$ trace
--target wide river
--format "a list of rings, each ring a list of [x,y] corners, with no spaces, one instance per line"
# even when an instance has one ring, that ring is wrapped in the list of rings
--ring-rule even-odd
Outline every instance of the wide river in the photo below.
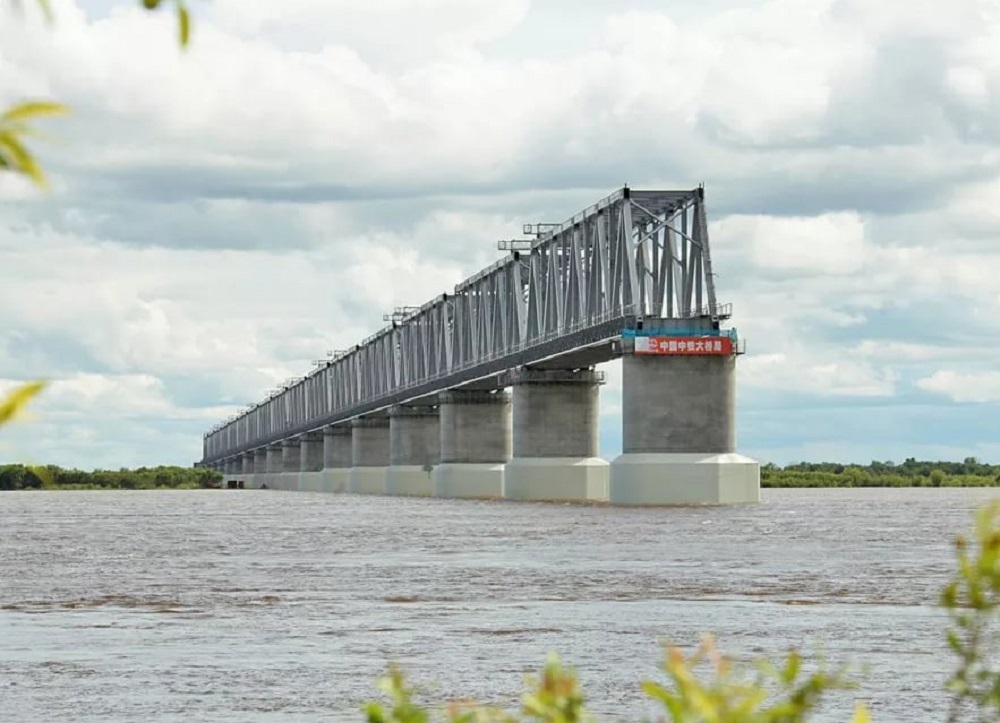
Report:
[[[637,687],[641,680],[663,677],[658,667],[664,641],[693,647],[708,630],[737,661],[778,654],[793,646],[835,662],[865,666],[859,690],[833,696],[815,721],[847,721],[856,696],[869,702],[876,721],[937,721],[945,718],[942,684],[954,665],[943,639],[944,617],[935,600],[952,569],[954,533],[970,529],[973,510],[1000,491],[948,489],[764,490],[762,504],[750,507],[630,509],[592,506],[373,497],[268,491],[58,492],[0,493],[0,721],[165,721],[364,720],[358,706],[377,695],[373,685],[388,661],[396,661],[437,700],[466,696],[503,705],[516,704],[525,675],[539,669],[548,651],[557,651],[580,672],[591,710],[609,719],[636,719],[653,712]]]

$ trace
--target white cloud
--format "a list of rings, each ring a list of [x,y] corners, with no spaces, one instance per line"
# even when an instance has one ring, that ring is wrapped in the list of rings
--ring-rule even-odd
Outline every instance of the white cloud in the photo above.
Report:
[[[854,29],[843,23],[833,22],[830,15],[830,1],[805,3],[780,0],[751,9],[747,8],[721,15],[711,23],[708,34],[715,42],[701,100],[702,118],[716,127],[723,140],[754,145],[783,144],[814,140],[830,105],[833,82],[846,68],[859,65],[865,46]]]
[[[1000,372],[994,371],[969,372],[965,373],[952,370],[940,370],[931,375],[917,380],[916,386],[925,390],[946,396],[955,402],[970,402],[979,403],[1000,402]]]
[[[945,359],[961,359],[967,355],[967,349],[947,346],[939,346],[890,340],[886,341],[864,340],[851,349],[851,354],[868,359],[876,360],[884,364],[900,364],[910,362],[924,362]]]
[[[77,373],[68,377],[49,380],[43,392],[30,404],[31,416],[48,420],[57,419],[62,421],[140,418],[150,416],[167,416],[176,420],[191,419],[208,422],[218,415],[227,415],[234,410],[225,406],[184,408],[178,406],[168,399],[161,379],[150,374],[113,374]],[[20,380],[0,379],[0,395],[6,394],[21,384]]]
[[[443,57],[464,57],[483,44],[506,36],[524,19],[529,7],[529,0],[381,0],[377,3],[361,4],[347,0],[285,0],[279,4],[262,0],[215,0],[209,14],[213,22],[244,35],[277,39],[285,46],[296,48],[336,43],[365,48],[365,54],[377,62],[408,63],[425,62]]]
[[[731,216],[715,224],[717,244],[749,244],[751,260],[762,271],[790,274],[830,275],[855,273],[865,266],[867,257],[863,219],[857,213],[844,212],[811,217]]]
[[[882,400],[906,392],[903,373],[941,381],[927,365],[945,360],[966,377],[961,354],[1000,327],[1000,253],[993,249],[1000,157],[1000,23],[989,2],[954,2],[943,16],[937,2],[733,2],[653,12],[641,3],[596,7],[522,0],[427,0],[361,4],[320,0],[220,0],[197,10],[193,48],[178,53],[172,15],[149,16],[129,2],[98,20],[61,0],[54,30],[36,22],[0,24],[0,103],[31,93],[73,103],[74,119],[48,124],[60,143],[37,145],[56,183],[52,198],[42,198],[20,182],[0,177],[0,260],[6,279],[0,290],[0,376],[47,374],[77,385],[52,389],[52,420],[92,398],[114,412],[96,431],[187,460],[200,453],[201,416],[254,399],[279,380],[308,371],[310,360],[374,333],[393,306],[422,303],[497,258],[495,239],[515,237],[522,222],[563,220],[621,184],[689,187],[707,181],[720,298],[736,302],[736,324],[751,346],[740,362],[740,387],[771,400],[797,395]],[[122,447],[93,438],[72,448],[83,459],[135,458]],[[618,425],[620,378],[615,365],[602,393],[604,425]],[[567,38],[565,17],[580,18],[581,31]],[[163,434],[164,419],[191,425]],[[52,435],[75,439],[68,428],[52,426]]]
[[[893,395],[898,375],[888,366],[877,367],[869,363],[841,358],[831,360],[823,358],[821,354],[811,355],[800,349],[793,352],[782,352],[748,355],[741,362],[739,379],[742,387],[751,390],[765,390],[821,396],[860,397],[887,397]]]

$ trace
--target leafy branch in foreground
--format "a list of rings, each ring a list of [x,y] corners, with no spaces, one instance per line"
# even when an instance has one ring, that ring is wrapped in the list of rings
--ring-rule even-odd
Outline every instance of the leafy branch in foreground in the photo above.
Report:
[[[958,536],[955,541],[958,569],[943,591],[941,600],[953,625],[947,631],[948,645],[958,658],[958,667],[946,685],[953,696],[949,722],[958,721],[962,712],[970,707],[976,709],[978,721],[1000,721],[1000,665],[997,660],[995,616],[1000,606],[1000,503],[994,501],[977,512],[974,541],[970,542],[965,536]]]
[[[20,416],[32,399],[44,389],[46,383],[42,381],[34,381],[15,388],[6,397],[0,398],[0,427]],[[28,468],[44,483],[51,483],[52,477],[50,473],[45,467],[32,466]]]
[[[178,21],[179,39],[180,47],[185,48],[189,45],[191,30],[191,17],[184,0],[139,0],[144,9],[151,11],[156,11],[168,3],[174,6]],[[54,18],[50,0],[37,0],[37,4],[47,21],[51,22]],[[22,0],[11,0],[11,5],[15,10],[22,11],[23,4]]]
[[[177,15],[179,36],[179,43],[182,48],[186,48],[189,44],[191,31],[191,20],[189,12],[183,0],[172,0]],[[162,0],[142,0],[143,7],[148,10],[155,11],[167,3]]]
[[[19,416],[30,402],[45,386],[45,382],[37,381],[28,383],[16,388],[4,398],[0,398],[0,426],[6,424]]]
[[[47,188],[47,180],[41,165],[25,144],[25,138],[37,134],[31,123],[40,118],[68,113],[68,107],[54,101],[28,101],[14,105],[0,116],[0,172],[12,172],[26,177],[39,188]],[[41,382],[33,382],[15,390],[7,399],[0,399],[0,425],[10,421],[45,385]],[[184,0],[170,0],[178,13],[179,43],[182,49],[189,45],[191,33],[191,19]],[[36,0],[47,21],[54,21],[50,0]],[[165,4],[164,0],[141,0],[143,8],[154,12]],[[11,6],[16,10],[22,10],[22,0],[11,0]]]
[[[805,676],[798,652],[791,651],[780,668],[761,660],[754,678],[741,673],[718,651],[711,637],[707,637],[694,653],[688,657],[677,647],[668,647],[663,667],[668,679],[666,683],[647,681],[642,684],[643,692],[663,706],[669,723],[805,723],[808,714],[814,711],[826,692],[853,687],[842,671],[831,673],[822,669]],[[379,683],[379,689],[391,700],[387,707],[375,701],[364,707],[368,723],[427,723],[435,712],[444,714],[443,720],[453,723],[517,723],[521,721],[542,721],[548,723],[581,723],[597,720],[586,711],[584,696],[573,671],[563,667],[557,657],[551,656],[542,674],[523,696],[519,715],[469,703],[453,703],[443,707],[427,708],[413,702],[415,689],[408,685],[402,672],[393,665]],[[870,723],[866,707],[858,705],[852,719],[852,723]],[[712,666],[712,675],[706,680],[701,680],[695,671],[706,664]]]
[[[757,660],[755,677],[740,674],[716,647],[712,638],[708,635],[692,655],[687,657],[676,647],[669,647],[663,667],[669,678],[669,686],[649,681],[643,683],[643,691],[664,706],[672,723],[685,723],[699,721],[724,721],[736,723],[801,723],[817,708],[824,694],[830,691],[854,688],[844,670],[829,672],[822,668],[808,675],[804,675],[799,652],[790,650],[781,666],[777,666],[766,660]],[[703,683],[694,672],[704,664],[709,664],[714,674]],[[869,721],[866,709],[859,704],[852,720],[860,723]]]
[[[718,652],[710,637],[687,658],[678,648],[668,647],[663,666],[668,682],[643,682],[642,691],[662,705],[667,717],[657,719],[669,723],[805,723],[828,691],[854,687],[841,670],[830,674],[822,669],[804,676],[799,654],[792,650],[779,667],[765,660],[757,663],[755,677],[736,673],[727,659]],[[952,624],[947,631],[948,647],[958,656],[958,666],[944,686],[951,695],[950,723],[968,719],[984,723],[1000,723],[1000,659],[995,617],[1000,609],[1000,499],[978,510],[973,540],[960,535],[955,541],[957,569],[940,596]],[[445,721],[467,723],[542,721],[553,723],[580,723],[594,719],[585,712],[584,699],[574,674],[560,665],[558,658],[551,657],[540,680],[524,695],[520,716],[472,704],[453,704],[443,708],[425,708],[413,702],[414,689],[407,684],[402,673],[395,666],[379,683],[380,690],[392,700],[388,707],[373,701],[365,707],[368,723],[426,723],[434,712],[445,712]],[[859,703],[853,713],[852,723],[871,723],[867,709]],[[705,680],[696,671],[707,663],[713,671]]]
[[[0,172],[7,171],[25,176],[39,188],[47,188],[47,180],[39,162],[24,143],[26,136],[37,135],[29,123],[41,117],[64,114],[69,110],[66,106],[52,101],[28,101],[14,106],[0,116]],[[141,0],[141,5],[147,10],[156,11],[169,2],[175,8],[178,22],[178,39],[182,50],[189,45],[192,27],[191,18],[184,0]],[[50,23],[54,20],[50,0],[37,0],[39,8]],[[21,0],[13,0],[12,7],[17,10],[23,9]]]
[[[11,108],[0,116],[0,170],[8,170],[26,176],[38,186],[43,188],[48,185],[45,176],[37,161],[23,143],[26,136],[38,135],[29,123],[39,118],[67,113],[67,107],[57,103],[43,101],[23,102]]]

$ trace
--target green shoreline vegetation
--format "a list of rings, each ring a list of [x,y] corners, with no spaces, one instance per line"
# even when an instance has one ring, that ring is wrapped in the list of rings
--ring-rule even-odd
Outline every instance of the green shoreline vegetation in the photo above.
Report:
[[[874,461],[867,465],[824,462],[814,463],[800,462],[781,467],[769,463],[761,466],[761,487],[766,488],[843,488],[866,487],[989,487],[1000,486],[1000,465],[985,464],[971,456],[961,462],[919,461],[911,457],[899,464]],[[190,468],[171,466],[131,469],[82,471],[51,466],[34,467],[16,464],[0,465],[0,491],[44,489],[58,490],[165,489],[205,489],[220,488],[223,477],[219,472],[206,468]]]
[[[174,466],[143,467],[135,469],[81,471],[74,469],[64,469],[54,465],[36,467],[13,464],[0,466],[0,491],[27,490],[119,490],[123,489],[142,490],[165,489],[207,489],[221,487],[222,476],[219,472],[205,468],[189,468]]]
[[[967,457],[961,462],[931,461],[919,461],[911,457],[900,463],[874,461],[866,465],[831,463],[827,462],[813,463],[801,462],[780,467],[767,463],[761,467],[761,487],[768,488],[887,487],[985,487],[1000,486],[1000,465],[984,464],[974,457]]]

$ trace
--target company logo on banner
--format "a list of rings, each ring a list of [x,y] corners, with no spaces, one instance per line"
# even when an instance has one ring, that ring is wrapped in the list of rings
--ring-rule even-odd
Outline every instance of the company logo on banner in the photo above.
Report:
[[[650,336],[650,337],[635,337],[635,354],[677,355],[731,355],[733,350],[732,339],[728,337],[676,337]]]

